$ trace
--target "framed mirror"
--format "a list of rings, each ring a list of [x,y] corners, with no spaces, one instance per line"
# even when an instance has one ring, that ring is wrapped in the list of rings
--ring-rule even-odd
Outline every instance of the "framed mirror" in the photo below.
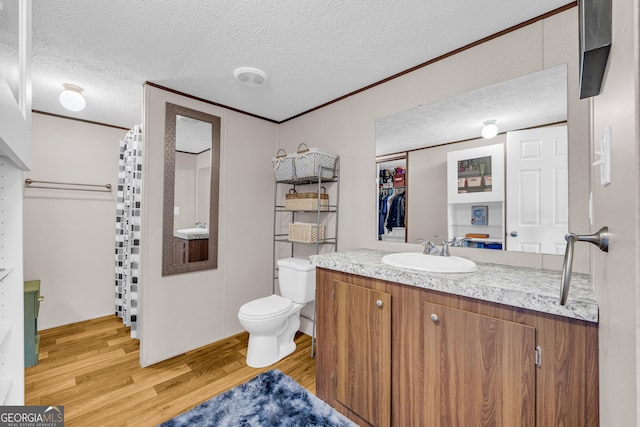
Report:
[[[163,276],[217,268],[220,146],[220,117],[166,102],[164,161],[163,228],[163,253],[162,272]]]
[[[568,168],[567,143],[567,65],[563,64],[511,80],[444,99],[376,120],[376,161],[400,154],[407,156],[408,172],[406,241],[413,244],[420,238],[431,240],[435,236],[469,238],[472,247],[555,254],[564,253],[564,238],[568,222],[567,172]],[[482,139],[481,130],[485,123],[492,120],[499,127],[499,134],[491,139]],[[551,242],[542,244],[540,224],[551,224],[546,228]],[[489,148],[498,146],[504,154],[492,161],[495,155]],[[543,203],[541,195],[548,196],[549,202]]]

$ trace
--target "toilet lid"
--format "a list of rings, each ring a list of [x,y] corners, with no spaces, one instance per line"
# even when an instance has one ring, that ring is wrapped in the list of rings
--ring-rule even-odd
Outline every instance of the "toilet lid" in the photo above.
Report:
[[[274,294],[270,296],[253,300],[241,306],[240,311],[241,314],[246,317],[256,318],[271,317],[276,316],[290,310],[293,304],[290,300]]]

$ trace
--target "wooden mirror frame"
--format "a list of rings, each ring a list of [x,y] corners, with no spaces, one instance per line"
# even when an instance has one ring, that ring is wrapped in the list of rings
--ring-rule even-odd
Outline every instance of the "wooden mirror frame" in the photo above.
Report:
[[[163,223],[162,276],[171,275],[217,268],[218,241],[219,182],[221,121],[219,117],[178,105],[167,102],[165,120],[164,165]],[[208,256],[207,260],[176,264],[174,262],[174,237],[173,233],[174,221],[175,164],[176,130],[176,118],[180,115],[212,124],[211,159],[210,199],[208,226],[209,234]]]

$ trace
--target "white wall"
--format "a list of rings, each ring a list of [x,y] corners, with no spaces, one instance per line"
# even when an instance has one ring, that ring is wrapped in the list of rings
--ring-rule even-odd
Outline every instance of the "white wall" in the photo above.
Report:
[[[640,379],[640,353],[638,349],[640,342],[640,302],[639,298],[640,280],[639,264],[640,256],[640,197],[639,172],[640,122],[639,53],[640,4],[636,1],[613,1],[613,41],[601,95],[593,98],[594,109],[593,142],[597,149],[606,126],[611,128],[612,161],[611,184],[607,187],[602,187],[599,182],[599,168],[593,168],[594,210],[594,229],[607,225],[611,234],[610,247],[607,254],[594,250],[594,277],[599,307],[599,340],[601,415],[600,424],[604,426],[625,426],[640,425],[640,414],[638,410]]]
[[[145,366],[243,331],[237,320],[238,309],[243,303],[272,293],[272,247],[274,178],[271,162],[276,150],[278,125],[145,85],[144,94],[144,174],[142,234],[141,357],[141,364]],[[220,214],[219,218],[218,269],[161,277],[162,238],[163,166],[165,110],[166,101],[221,117]]]
[[[179,215],[174,215],[174,229],[191,228],[195,227],[196,219],[196,208],[197,200],[196,196],[197,182],[197,157],[195,154],[175,152],[175,185],[174,208],[178,208]]]
[[[94,184],[112,184],[111,193],[39,189],[24,189],[24,280],[41,279],[41,292],[45,299],[40,308],[38,327],[44,329],[77,322],[114,313],[114,257],[115,209],[119,148],[119,140],[125,136],[125,130],[33,113],[32,126],[33,165],[30,172],[25,172],[23,177],[36,180]]]
[[[589,155],[585,142],[588,138],[588,101],[578,101],[578,9],[574,8],[455,55],[280,125],[280,146],[288,152],[294,152],[300,142],[334,151],[341,156],[340,250],[362,247],[396,250],[412,250],[407,244],[378,242],[376,234],[377,214],[376,207],[375,120],[379,118],[458,94],[466,92],[564,63],[568,64],[568,80],[569,103],[568,107],[571,173],[570,178],[570,229],[582,230],[588,229]],[[562,264],[562,256],[465,249],[465,255],[477,260],[516,264],[541,268],[559,268]],[[589,271],[589,249],[576,247],[574,271]],[[409,163],[409,175],[413,166]],[[410,224],[418,219],[410,218]]]

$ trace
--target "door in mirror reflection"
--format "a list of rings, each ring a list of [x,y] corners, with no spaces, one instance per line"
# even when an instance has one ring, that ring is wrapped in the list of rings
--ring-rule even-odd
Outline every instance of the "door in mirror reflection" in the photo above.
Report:
[[[166,123],[167,136],[165,148],[165,193],[163,251],[163,275],[213,268],[217,265],[217,223],[220,122],[218,117],[168,103]]]
[[[517,131],[507,133],[507,176],[506,239],[508,250],[538,253],[564,254],[566,244],[564,237],[568,232],[568,148],[567,125],[549,127]]]
[[[378,240],[397,242],[407,242],[406,225],[408,221],[407,208],[407,165],[406,154],[378,159],[377,164],[378,198],[378,213],[377,230]]]

